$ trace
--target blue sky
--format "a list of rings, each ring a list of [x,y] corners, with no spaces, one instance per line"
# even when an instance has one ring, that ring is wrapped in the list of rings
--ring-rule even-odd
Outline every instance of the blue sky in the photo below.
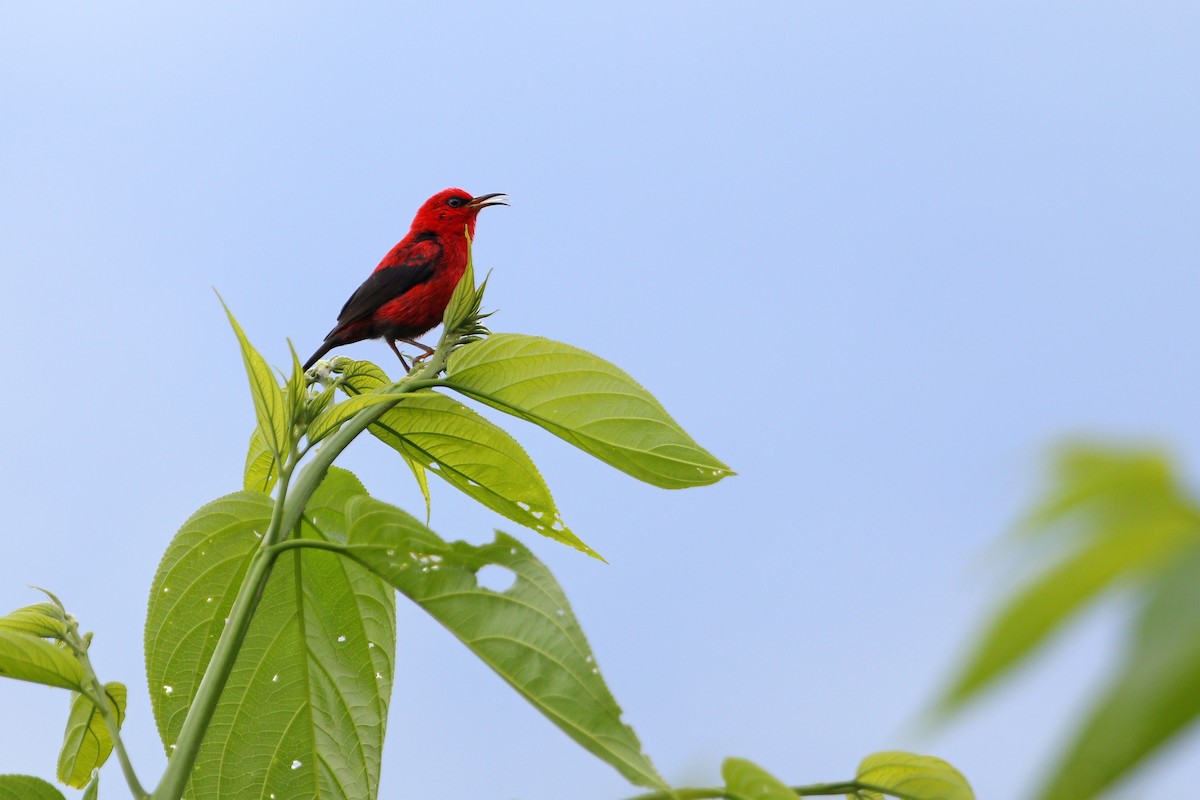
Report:
[[[912,726],[991,607],[1019,576],[998,540],[1036,493],[1047,447],[1069,435],[1167,445],[1195,475],[1200,444],[1195,358],[1200,147],[1200,7],[1190,3],[785,3],[727,4],[278,4],[10,6],[0,22],[0,252],[4,252],[0,331],[10,357],[0,609],[37,601],[27,583],[53,587],[96,636],[93,654],[102,678],[130,684],[129,742],[145,782],[163,768],[143,683],[141,628],[151,573],[175,529],[200,504],[237,488],[252,412],[236,347],[211,288],[217,287],[269,361],[285,364],[289,336],[304,356],[330,328],[343,301],[406,228],[419,202],[445,186],[511,194],[513,206],[485,211],[479,221],[476,264],[494,270],[487,299],[496,329],[546,335],[604,355],[642,381],[695,437],[741,474],[712,488],[668,493],[640,485],[529,426],[510,425],[541,467],[570,526],[610,560],[608,567],[520,530],[438,485],[432,526],[447,537],[481,541],[500,526],[529,542],[563,582],[626,716],[669,781],[713,782],[724,755],[750,757],[794,783],[848,778],[862,755],[893,746],[941,755],[964,770],[982,798],[1014,797],[1030,788],[1119,648],[1119,605],[1091,617],[1022,677],[943,730],[919,735]],[[383,796],[616,799],[637,792],[549,725],[416,609],[401,609],[397,685],[385,758]],[[67,704],[62,692],[0,682],[0,771],[51,775]],[[365,441],[343,459],[377,496],[413,510],[421,503],[405,468]],[[1183,795],[1200,766],[1194,735],[1116,796]],[[377,341],[343,350],[390,367],[391,353]]]

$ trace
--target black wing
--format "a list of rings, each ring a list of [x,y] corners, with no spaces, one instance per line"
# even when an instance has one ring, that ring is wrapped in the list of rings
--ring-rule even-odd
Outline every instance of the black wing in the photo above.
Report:
[[[417,285],[428,281],[433,277],[436,264],[441,257],[443,249],[435,234],[425,234],[415,239],[399,252],[394,251],[385,258],[385,262],[394,259],[395,263],[377,269],[350,297],[339,314],[338,321],[335,331],[368,318],[385,303],[398,297]]]

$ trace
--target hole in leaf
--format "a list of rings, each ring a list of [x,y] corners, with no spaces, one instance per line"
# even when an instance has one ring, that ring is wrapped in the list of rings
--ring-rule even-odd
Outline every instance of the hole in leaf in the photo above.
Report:
[[[302,766],[302,762],[298,760],[294,760],[291,764],[291,769],[296,770]]]
[[[482,588],[499,593],[503,593],[512,587],[517,577],[513,571],[498,565],[485,565],[476,572],[477,583]]]

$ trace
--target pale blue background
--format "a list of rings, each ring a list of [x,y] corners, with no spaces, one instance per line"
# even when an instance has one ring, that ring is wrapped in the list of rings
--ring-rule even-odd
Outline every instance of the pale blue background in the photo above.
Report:
[[[97,635],[92,653],[103,678],[131,684],[128,733],[143,780],[153,784],[163,764],[142,682],[141,627],[151,573],[175,528],[200,504],[237,487],[252,414],[239,356],[211,287],[218,288],[270,362],[285,364],[287,336],[305,356],[328,330],[345,298],[403,232],[421,200],[445,186],[511,193],[514,206],[483,212],[476,261],[494,271],[487,298],[496,329],[542,334],[596,351],[640,378],[695,437],[741,473],[713,488],[666,493],[635,483],[529,426],[512,425],[546,474],[569,525],[611,560],[608,567],[522,531],[437,485],[433,526],[447,536],[482,540],[498,525],[528,540],[566,587],[617,697],[668,780],[712,783],[724,755],[748,756],[795,783],[848,778],[865,753],[894,746],[939,754],[964,770],[983,799],[1027,793],[1119,647],[1120,607],[1092,618],[1031,671],[948,728],[920,736],[913,725],[991,606],[1017,579],[998,538],[1033,497],[1046,446],[1072,432],[1168,443],[1196,468],[1200,382],[1196,381],[1200,171],[1200,6],[1194,3],[678,3],[616,4],[134,4],[9,4],[0,14],[0,329],[6,360],[1,609],[38,601],[26,584],[52,586]],[[421,613],[406,607],[382,793],[384,797],[621,799],[638,793],[536,714]],[[0,682],[0,770],[52,775],[66,707],[65,693]],[[413,510],[421,505],[406,469],[371,441],[345,457],[376,494]],[[1118,797],[1193,794],[1200,757],[1193,735]],[[344,350],[392,366],[380,342]],[[108,767],[104,796],[127,796],[115,766]]]

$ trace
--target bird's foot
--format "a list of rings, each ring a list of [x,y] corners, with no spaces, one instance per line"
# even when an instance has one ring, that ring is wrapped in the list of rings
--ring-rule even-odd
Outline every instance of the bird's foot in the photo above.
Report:
[[[414,365],[422,362],[430,357],[436,350],[414,339],[401,339],[401,341],[419,349],[423,352],[412,359]]]
[[[396,345],[395,340],[386,337],[386,342],[396,355],[400,361],[405,371],[407,372],[411,371],[411,367],[399,350]]]

